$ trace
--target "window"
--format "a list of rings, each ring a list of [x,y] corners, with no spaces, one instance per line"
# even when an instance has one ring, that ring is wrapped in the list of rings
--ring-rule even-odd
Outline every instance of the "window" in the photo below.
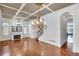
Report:
[[[67,26],[67,33],[72,34],[73,34],[73,23],[71,24],[72,23],[68,23]]]
[[[23,30],[24,28],[24,34],[27,34],[27,26],[24,26]]]
[[[1,24],[3,25],[3,35],[9,35],[9,25],[10,24],[6,23]]]

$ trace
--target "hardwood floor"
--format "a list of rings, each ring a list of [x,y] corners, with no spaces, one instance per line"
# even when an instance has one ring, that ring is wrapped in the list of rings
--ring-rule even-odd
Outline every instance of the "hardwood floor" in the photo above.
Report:
[[[29,38],[25,38],[23,39],[14,41],[8,40],[10,41],[0,41],[0,55],[3,56],[21,56],[19,55],[24,56],[78,56],[79,54],[77,53],[73,53],[72,50],[72,46],[71,45],[73,44],[69,44],[69,43],[64,45],[62,48],[59,48],[55,46],[42,42],[39,41],[38,43],[36,40]]]

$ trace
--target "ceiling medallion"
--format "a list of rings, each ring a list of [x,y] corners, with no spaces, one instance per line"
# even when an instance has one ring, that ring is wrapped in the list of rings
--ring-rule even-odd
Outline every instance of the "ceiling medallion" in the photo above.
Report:
[[[43,6],[45,4],[43,3],[35,3],[36,6]]]

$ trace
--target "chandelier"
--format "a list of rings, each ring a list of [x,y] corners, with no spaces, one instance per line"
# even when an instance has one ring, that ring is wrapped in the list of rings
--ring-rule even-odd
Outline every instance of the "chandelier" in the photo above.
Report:
[[[42,19],[39,12],[39,15],[36,17],[38,18],[32,21],[32,25],[37,29],[39,30],[43,29],[47,27],[46,25],[46,21],[44,21],[43,17]],[[46,4],[43,3],[35,3],[35,5],[39,7],[39,9],[44,5]]]
[[[46,23],[43,18],[38,17],[38,18],[32,21],[32,25],[37,29],[40,30],[46,28]]]

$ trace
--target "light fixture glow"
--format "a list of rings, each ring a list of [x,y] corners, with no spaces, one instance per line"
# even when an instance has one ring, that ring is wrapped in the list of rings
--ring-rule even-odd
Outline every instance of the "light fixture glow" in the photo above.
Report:
[[[38,21],[36,21],[36,24],[39,25],[41,23]]]
[[[42,18],[38,18],[38,19],[32,21],[32,25],[34,25],[34,26],[39,28],[40,29],[44,28],[45,26],[46,28],[46,23]]]
[[[40,17],[40,22],[43,23],[45,21],[41,18]]]
[[[32,21],[32,25],[35,25],[34,21]]]

